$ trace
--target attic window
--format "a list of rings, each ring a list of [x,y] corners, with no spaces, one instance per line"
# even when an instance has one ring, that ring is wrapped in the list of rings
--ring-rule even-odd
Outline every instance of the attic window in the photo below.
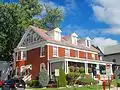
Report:
[[[86,40],[86,46],[89,47],[91,46],[90,41],[91,40]]]

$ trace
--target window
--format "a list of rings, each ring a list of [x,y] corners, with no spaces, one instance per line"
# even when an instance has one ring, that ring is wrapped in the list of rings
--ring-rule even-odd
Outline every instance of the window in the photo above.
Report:
[[[40,56],[45,56],[45,46],[43,47],[41,47],[40,52]]]
[[[26,60],[27,58],[27,51],[23,51],[22,53],[21,51],[21,59]]]
[[[58,56],[58,47],[53,47],[53,56],[56,56],[54,57]]]
[[[18,60],[18,52],[15,52],[15,60]]]
[[[79,57],[78,52],[79,51],[75,51],[75,57]]]
[[[86,46],[89,47],[90,47],[90,41],[88,40],[86,40]]]
[[[70,57],[70,49],[65,49],[65,56]]]
[[[92,59],[95,59],[95,54],[92,54]]]

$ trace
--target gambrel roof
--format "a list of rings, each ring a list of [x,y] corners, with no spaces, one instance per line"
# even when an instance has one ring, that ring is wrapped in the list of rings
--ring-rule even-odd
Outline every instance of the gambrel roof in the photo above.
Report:
[[[98,50],[91,45],[91,47],[90,48],[86,47],[85,43],[85,39],[78,39],[78,44],[76,45],[73,44],[68,41],[70,37],[71,36],[62,36],[62,37],[61,41],[57,41],[53,39],[53,38],[48,35],[48,33],[51,31],[47,31],[43,29],[38,28],[33,26],[29,26],[27,30],[23,36],[20,42],[17,47],[18,48],[23,46],[23,47],[27,45],[32,45],[30,44],[38,43],[43,41],[47,41],[45,42],[58,45],[61,45],[71,47],[78,49],[90,51],[99,52],[99,50]]]

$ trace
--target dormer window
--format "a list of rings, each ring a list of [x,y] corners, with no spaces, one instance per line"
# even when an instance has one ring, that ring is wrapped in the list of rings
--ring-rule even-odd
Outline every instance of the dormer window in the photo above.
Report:
[[[90,47],[89,48],[91,47],[91,42],[90,44],[91,40],[88,36],[86,39],[86,47]]]
[[[71,38],[72,44],[77,45],[77,39],[78,35],[75,33],[74,32],[71,36]]]
[[[62,31],[58,28],[56,28],[52,30],[47,33],[51,38],[57,41],[61,41],[61,35]]]

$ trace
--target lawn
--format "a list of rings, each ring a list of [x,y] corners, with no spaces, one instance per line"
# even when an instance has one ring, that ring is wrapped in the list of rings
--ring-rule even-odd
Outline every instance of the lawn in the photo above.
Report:
[[[44,88],[40,89],[42,88],[37,88],[25,89],[28,90],[101,90],[102,88],[102,86],[98,86],[94,85],[96,86],[91,86],[79,87],[66,88],[48,88],[42,89]]]

